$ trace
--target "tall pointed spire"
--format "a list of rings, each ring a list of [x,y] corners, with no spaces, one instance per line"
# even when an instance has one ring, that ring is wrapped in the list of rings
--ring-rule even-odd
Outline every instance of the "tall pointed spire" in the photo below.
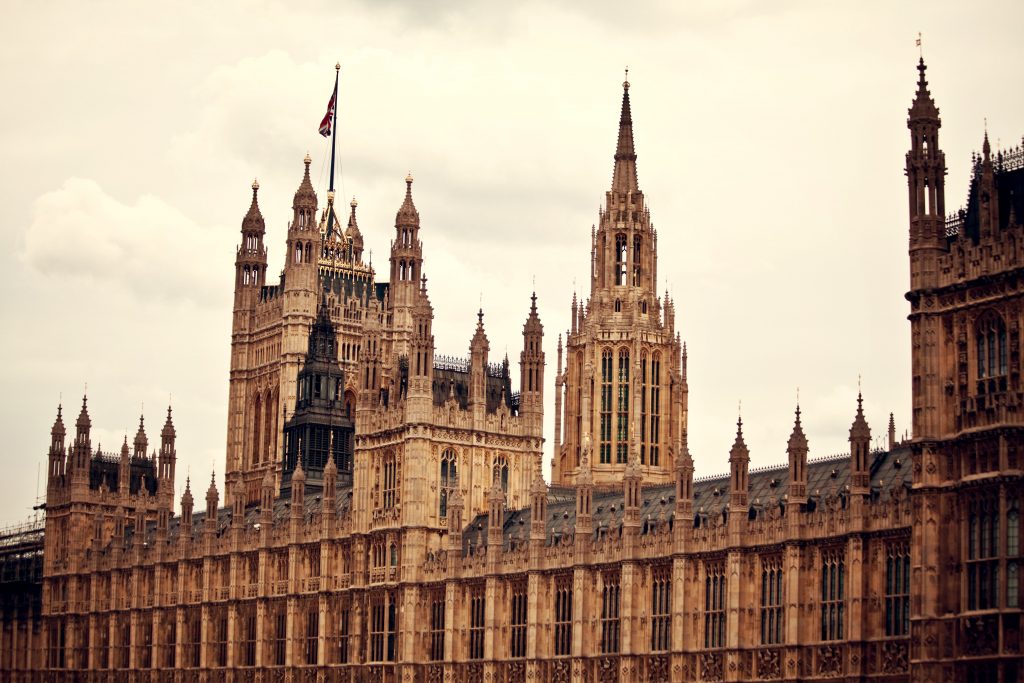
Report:
[[[243,220],[242,227],[243,232],[251,232],[258,233],[262,235],[265,231],[265,222],[258,204],[258,191],[260,186],[258,181],[255,178],[251,186],[252,190],[252,199],[251,204]]]
[[[917,67],[919,74],[918,87],[909,114],[911,119],[938,119],[939,113],[928,89],[928,82],[925,77],[925,72],[927,68],[922,56]]]
[[[631,110],[629,95],[628,67],[626,73],[626,79],[623,83],[623,94],[619,125],[618,141],[614,158],[615,162],[612,186],[612,192],[625,193],[639,190],[638,186],[636,166],[636,156],[633,138]]]
[[[419,215],[412,198],[411,189],[413,182],[413,177],[410,172],[405,179],[407,187],[406,193],[403,202],[396,215],[396,227],[419,227]]]

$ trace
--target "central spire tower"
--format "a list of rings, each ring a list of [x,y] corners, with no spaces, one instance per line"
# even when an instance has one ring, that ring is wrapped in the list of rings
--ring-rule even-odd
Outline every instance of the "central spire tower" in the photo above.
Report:
[[[591,231],[590,297],[578,304],[574,293],[571,324],[567,337],[565,370],[556,377],[557,404],[564,406],[560,424],[565,434],[556,435],[557,448],[552,462],[553,482],[566,485],[575,483],[583,460],[587,457],[594,486],[620,484],[628,463],[636,460],[644,484],[673,482],[674,460],[680,451],[686,424],[687,391],[682,364],[681,341],[674,327],[674,310],[666,292],[664,299],[657,297],[657,236],[638,181],[629,80],[623,86],[612,180],[597,224]]]

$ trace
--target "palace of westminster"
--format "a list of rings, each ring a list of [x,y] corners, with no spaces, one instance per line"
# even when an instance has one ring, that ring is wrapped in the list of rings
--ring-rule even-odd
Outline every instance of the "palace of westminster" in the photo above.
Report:
[[[657,233],[638,181],[628,81],[624,83],[612,180],[591,236],[590,296],[572,302],[565,340],[559,335],[552,378],[534,296],[524,321],[516,391],[508,358],[494,363],[481,311],[464,358],[436,354],[412,176],[396,216],[387,277],[380,282],[367,262],[355,208],[335,213],[333,192],[322,208],[310,178],[310,157],[294,198],[281,280],[269,283],[265,227],[255,182],[236,256],[224,486],[211,480],[198,510],[188,481],[175,515],[176,433],[170,408],[153,450],[143,421],[117,453],[92,448],[86,399],[69,435],[59,408],[49,446],[45,532],[7,560],[33,555],[39,577],[0,586],[0,679],[12,681],[367,681],[372,683],[849,680],[1016,682],[1023,675],[1020,588],[1024,434],[1021,340],[1024,304],[1024,148],[993,151],[986,136],[973,165],[965,209],[946,211],[939,113],[927,86],[923,59],[909,117],[908,182],[913,438],[897,442],[890,417],[888,449],[875,450],[859,396],[850,402],[849,455],[811,460],[798,406],[787,448],[789,463],[752,472],[740,421],[725,476],[696,480],[687,442],[687,359],[668,294],[657,295]],[[544,389],[556,392],[550,483],[544,480]]]

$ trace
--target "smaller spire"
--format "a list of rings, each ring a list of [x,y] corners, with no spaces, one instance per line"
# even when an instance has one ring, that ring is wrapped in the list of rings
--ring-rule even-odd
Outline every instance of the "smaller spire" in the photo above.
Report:
[[[743,437],[742,428],[742,418],[740,415],[737,421],[737,430],[735,442],[730,452],[730,458],[737,457],[749,457],[749,453]]]
[[[795,420],[793,430],[789,439],[788,449],[791,453],[800,450],[806,451],[808,446],[807,439],[802,428],[801,417],[801,410],[798,402],[795,411]]]
[[[182,496],[181,503],[182,508],[187,508],[191,509],[194,502],[192,494],[190,488],[190,477],[186,477],[186,484],[184,492]]]
[[[211,478],[210,485],[207,491],[207,501],[216,501],[219,495],[216,487],[215,478],[215,471],[211,471]]]
[[[850,430],[850,440],[859,439],[857,438],[870,440],[870,430],[863,411],[863,400],[861,392],[858,390],[857,403],[857,408],[854,421]]]
[[[65,427],[62,418],[62,404],[58,403],[58,409],[55,421],[51,430],[51,435],[58,436],[63,436],[65,433]]]
[[[161,436],[165,438],[174,438],[176,434],[172,419],[172,408],[168,404],[166,420],[161,432]]]
[[[405,181],[407,186],[404,200],[396,215],[396,227],[419,227],[419,215],[412,198],[411,189],[413,181],[413,177],[411,172],[406,176]]]
[[[144,427],[144,415],[140,414],[138,429],[134,439],[134,450],[136,457],[144,457],[148,447],[148,439]]]
[[[87,396],[83,395],[81,410],[75,425],[81,430],[88,430],[91,426],[91,420],[88,413],[87,404]]]
[[[928,82],[925,76],[926,66],[922,56],[920,57],[917,68],[919,72],[918,88],[909,113],[911,119],[927,119],[938,120],[939,113],[928,89]]]
[[[304,207],[311,205],[315,208],[316,200],[316,194],[311,181],[310,171],[311,158],[308,151],[304,158],[304,174],[299,187],[294,195],[293,208]]]

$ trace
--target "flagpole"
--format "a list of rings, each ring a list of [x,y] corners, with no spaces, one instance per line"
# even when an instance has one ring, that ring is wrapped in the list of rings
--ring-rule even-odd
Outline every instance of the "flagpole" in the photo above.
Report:
[[[335,189],[334,184],[335,154],[336,142],[337,118],[336,114],[338,106],[337,96],[338,92],[338,84],[340,72],[340,62],[336,64],[336,79],[333,98],[334,104],[332,115],[331,130],[331,156],[330,167],[329,192],[332,197]],[[328,238],[332,234],[334,212],[332,203],[328,202],[331,204],[328,208],[327,234]]]

